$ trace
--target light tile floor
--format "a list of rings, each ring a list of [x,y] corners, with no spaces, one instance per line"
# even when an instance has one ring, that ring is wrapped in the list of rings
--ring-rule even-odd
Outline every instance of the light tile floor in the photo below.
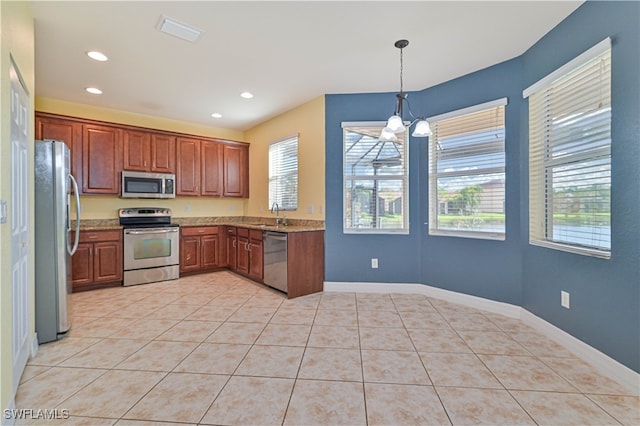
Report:
[[[59,417],[70,415],[65,421],[19,420],[16,424],[152,425],[156,424],[249,425],[391,425],[550,424],[567,425],[640,424],[640,398],[518,320],[418,295],[355,293],[321,293],[287,301],[283,295],[228,272],[218,272],[161,283],[106,289],[73,294],[73,327],[69,337],[40,346],[37,356],[28,363],[15,401],[19,409],[56,409]]]

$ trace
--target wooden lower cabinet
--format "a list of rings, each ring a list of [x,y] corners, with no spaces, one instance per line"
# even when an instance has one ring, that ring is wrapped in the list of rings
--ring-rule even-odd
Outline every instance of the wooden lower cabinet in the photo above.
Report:
[[[123,257],[122,230],[109,230],[107,231],[81,231],[77,251],[72,257],[72,284],[74,292],[102,287],[122,284],[123,274]]]
[[[180,273],[184,273],[201,272],[216,269],[224,266],[220,261],[219,226],[205,226],[203,227],[182,227],[180,241]]]
[[[288,233],[287,246],[287,260],[288,298],[292,298],[323,291],[324,275],[324,231],[310,231],[306,232],[296,232]]]
[[[181,272],[200,272],[223,267],[262,283],[264,276],[264,256],[263,231],[236,226],[220,226],[216,236],[204,236],[206,227],[182,228],[181,247]],[[323,291],[324,278],[324,231],[305,231],[303,232],[289,232],[287,242],[287,256],[288,298],[292,298]],[[183,234],[186,230],[188,235]],[[206,266],[208,261],[210,266]]]
[[[245,275],[257,281],[262,282],[263,276],[263,231],[237,227],[237,258],[236,271]]]
[[[237,228],[234,226],[226,226],[224,236],[225,234],[225,241],[222,247],[226,248],[226,252],[224,254],[226,259],[226,263],[225,265],[233,271],[237,271],[237,249],[238,245],[237,232]]]

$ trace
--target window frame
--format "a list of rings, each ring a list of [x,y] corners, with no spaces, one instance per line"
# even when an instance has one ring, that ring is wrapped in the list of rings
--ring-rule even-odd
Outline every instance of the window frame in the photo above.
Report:
[[[611,146],[611,122],[612,118],[611,97],[611,39],[607,38],[602,41],[546,76],[523,91],[523,98],[528,99],[529,111],[529,244],[577,254],[607,259],[611,258],[611,242],[612,228],[611,211],[612,169]],[[605,83],[607,92],[604,96],[609,102],[604,108],[600,105],[596,111],[606,111],[608,106],[608,144],[596,147],[588,147],[553,157],[553,152],[558,140],[542,129],[554,124],[553,118],[547,113],[550,104],[553,100],[551,92],[556,82],[563,81],[566,85],[566,78],[575,76],[580,69],[594,61],[602,61],[606,54],[609,60],[608,79]],[[603,160],[601,167],[607,168],[605,179],[608,179],[609,190],[608,203],[609,221],[608,225],[609,247],[598,247],[574,242],[562,241],[554,237],[554,190],[553,173],[554,169],[573,166],[588,167],[588,163],[596,163]],[[588,93],[582,87],[577,87],[574,80],[572,95]],[[533,128],[534,123],[534,114],[539,114],[541,123],[540,128]],[[561,139],[564,144],[579,143],[583,139]],[[575,181],[580,182],[590,172],[583,172]],[[596,86],[600,97],[605,86]],[[595,127],[581,127],[581,131],[585,132]],[[545,101],[539,100],[535,96],[542,96]],[[598,237],[592,231],[591,238]],[[535,109],[538,103],[542,104],[539,109]],[[591,173],[603,174],[602,170]]]
[[[347,159],[347,141],[345,136],[349,128],[360,127],[369,127],[379,135],[384,127],[386,127],[386,122],[378,121],[371,121],[369,122],[342,122],[341,126],[343,130],[343,146],[342,150],[343,156],[343,167],[342,169],[343,181],[342,187],[343,191],[343,204],[342,208],[343,218],[343,234],[350,234],[396,235],[407,235],[410,233],[409,224],[409,143],[410,143],[408,126],[404,133],[404,141],[402,142],[403,172],[401,175],[384,175],[380,176],[364,175],[346,175],[345,170]],[[363,181],[361,180],[369,181],[373,180],[382,181],[400,181],[402,185],[402,224],[400,228],[376,228],[370,227],[366,228],[352,227],[347,227],[348,214],[347,213],[347,183],[353,181]]]
[[[428,235],[503,241],[506,239],[506,196],[506,107],[509,98],[505,97],[426,118],[435,133],[429,137],[428,179],[429,197],[428,204],[429,210]],[[436,136],[438,122],[471,114],[492,110],[500,107],[504,108],[504,120],[501,127],[504,133],[502,151],[504,158],[501,166],[486,167],[472,173],[456,172],[437,172],[437,160],[435,154],[438,144]],[[504,231],[492,231],[441,229],[439,226],[440,206],[438,194],[438,179],[448,177],[480,176],[490,174],[501,174],[504,182],[503,197]],[[484,142],[489,146],[489,142]]]
[[[270,142],[268,148],[268,202],[270,209],[274,202],[278,204],[279,211],[297,211],[299,206],[298,194],[299,190],[299,134],[296,133]],[[296,160],[295,163],[295,171],[284,173],[272,174],[272,148],[282,146],[291,142],[291,141],[295,141]],[[272,194],[272,179],[280,179],[286,175],[292,175],[295,174],[295,190],[291,192],[295,195],[295,207],[290,204],[285,205],[282,201],[282,194]]]

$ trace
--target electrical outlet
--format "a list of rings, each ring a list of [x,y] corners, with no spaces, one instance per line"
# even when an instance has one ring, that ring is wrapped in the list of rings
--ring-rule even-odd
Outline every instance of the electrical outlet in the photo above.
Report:
[[[372,258],[371,261],[371,268],[376,269],[378,268],[378,259],[376,258]]]
[[[570,309],[570,295],[568,292],[562,291],[561,292],[561,306],[567,309]]]
[[[318,207],[318,213],[322,214],[323,212],[323,207],[324,206],[320,205]]]
[[[314,210],[313,205],[308,205],[307,208],[307,213],[309,214],[313,214]]]
[[[187,204],[187,205],[184,206],[185,213],[186,212],[190,212],[191,210],[191,206]]]

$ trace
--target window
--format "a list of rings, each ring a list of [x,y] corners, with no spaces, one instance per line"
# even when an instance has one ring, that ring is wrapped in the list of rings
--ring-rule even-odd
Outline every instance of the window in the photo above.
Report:
[[[433,134],[429,139],[429,208],[430,212],[429,227],[429,235],[441,235],[504,240],[505,228],[505,109],[508,100],[504,98],[498,100],[447,113],[427,119],[432,127]]]
[[[523,95],[529,98],[529,213],[530,243],[566,251],[606,258],[610,257],[611,241],[610,201],[611,189],[611,61],[610,40],[606,39],[578,57],[525,90]]]
[[[408,184],[407,151],[408,131],[397,135],[397,141],[380,141],[378,138],[386,123],[343,123],[344,168],[343,173],[344,180],[343,229],[345,233],[408,233]]]
[[[273,142],[269,146],[269,204],[270,208],[276,202],[280,210],[297,210],[298,182],[298,135]]]

